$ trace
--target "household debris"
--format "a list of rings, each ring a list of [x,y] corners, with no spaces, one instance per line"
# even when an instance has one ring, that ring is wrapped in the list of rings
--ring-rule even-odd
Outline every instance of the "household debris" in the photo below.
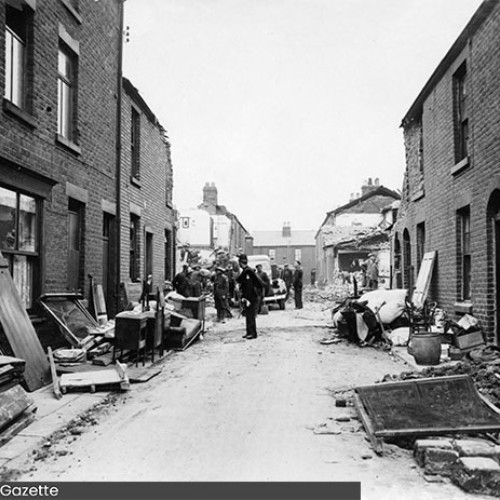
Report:
[[[354,399],[355,406],[376,453],[382,454],[382,439],[387,438],[398,438],[452,434],[475,434],[500,431],[500,410],[485,398],[481,396],[474,386],[472,378],[467,375],[454,375],[454,376],[414,379],[397,382],[390,382],[355,388]]]

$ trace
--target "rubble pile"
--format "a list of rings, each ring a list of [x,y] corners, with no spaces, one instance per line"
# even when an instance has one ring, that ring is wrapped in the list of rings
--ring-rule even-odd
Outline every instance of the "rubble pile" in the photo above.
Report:
[[[304,299],[309,302],[321,303],[342,301],[348,297],[351,293],[350,286],[348,283],[343,283],[339,280],[332,285],[328,285],[322,288],[310,286],[304,287],[303,293]]]

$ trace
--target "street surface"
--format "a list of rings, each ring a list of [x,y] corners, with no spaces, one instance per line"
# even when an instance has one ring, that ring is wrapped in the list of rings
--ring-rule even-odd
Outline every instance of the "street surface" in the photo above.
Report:
[[[484,498],[476,495],[469,495],[447,482],[434,483],[425,480],[410,451],[391,445],[384,445],[385,456],[379,457],[372,452],[365,433],[353,407],[335,407],[335,396],[349,396],[348,388],[373,383],[384,375],[408,370],[408,366],[385,352],[367,347],[361,348],[345,343],[322,345],[318,341],[331,335],[329,311],[322,311],[324,304],[306,303],[304,309],[296,311],[290,303],[285,311],[274,310],[257,318],[259,339],[244,341],[244,318],[237,318],[209,328],[204,338],[183,352],[177,352],[164,359],[162,373],[145,384],[134,384],[129,392],[119,396],[117,402],[94,416],[98,424],[86,427],[82,434],[63,438],[54,443],[45,459],[24,463],[22,481],[361,481],[363,499],[402,499],[435,500]]]

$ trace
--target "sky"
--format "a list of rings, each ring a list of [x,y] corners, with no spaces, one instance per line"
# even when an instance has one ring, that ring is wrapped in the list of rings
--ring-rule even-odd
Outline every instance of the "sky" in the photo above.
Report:
[[[174,202],[178,211],[200,205],[205,182],[216,183],[219,204],[227,207],[249,231],[278,230],[288,221],[294,230],[318,230],[327,212],[350,201],[351,194],[359,193],[367,178],[378,178],[381,185],[399,192],[402,188],[405,160],[403,133],[400,124],[416,97],[480,4],[482,0],[126,0],[125,21],[129,34],[124,47],[124,75],[132,82],[165,129],[170,139],[174,174]]]

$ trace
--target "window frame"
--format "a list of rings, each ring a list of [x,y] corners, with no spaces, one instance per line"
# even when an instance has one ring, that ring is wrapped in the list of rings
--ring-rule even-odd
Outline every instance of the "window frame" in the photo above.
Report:
[[[66,44],[60,39],[58,50],[57,94],[57,136],[77,145],[76,122],[77,124],[77,108],[76,99],[77,95],[78,67],[78,55]],[[60,68],[61,56],[63,56],[67,65],[65,73],[61,73]],[[62,94],[63,89],[67,90],[66,99]]]
[[[454,97],[454,114],[455,148],[455,163],[459,163],[467,159],[469,155],[469,131],[468,92],[469,83],[466,60],[464,61],[453,75]]]
[[[25,258],[31,269],[31,273],[29,287],[30,295],[26,303],[22,291],[18,290],[21,298],[28,312],[33,312],[37,309],[36,302],[36,297],[40,295],[41,291],[41,282],[40,278],[42,261],[41,256],[42,220],[42,199],[30,193],[0,184],[0,188],[9,191],[15,195],[16,201],[14,227],[15,239],[13,248],[5,248],[0,244],[0,250],[4,258],[7,260],[9,271],[15,283],[17,278],[15,271],[15,259],[20,257]],[[34,241],[33,250],[20,249],[20,241],[19,239],[21,223],[21,197],[30,197],[35,204]]]
[[[470,206],[466,206],[457,211],[457,261],[458,277],[457,281],[458,287],[458,298],[462,301],[470,301],[472,298],[472,275],[471,270],[472,266],[471,237],[471,217]]]
[[[131,179],[138,181],[140,181],[140,156],[141,116],[140,112],[132,105],[131,110],[130,150],[131,154]]]

